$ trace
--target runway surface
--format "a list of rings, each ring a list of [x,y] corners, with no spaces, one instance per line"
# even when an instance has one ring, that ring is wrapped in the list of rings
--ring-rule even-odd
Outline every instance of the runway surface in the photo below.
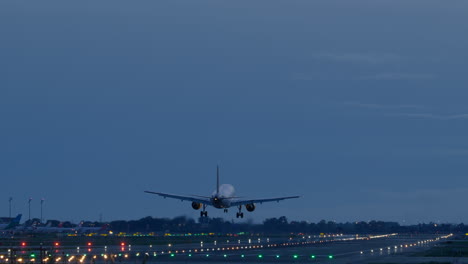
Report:
[[[201,237],[198,243],[188,243],[157,245],[142,245],[134,246],[128,244],[96,246],[88,245],[81,245],[60,247],[57,243],[57,247],[34,246],[12,247],[4,246],[0,248],[0,263],[41,263],[41,258],[44,263],[70,264],[91,263],[135,263],[199,262],[226,263],[226,262],[269,263],[287,262],[292,263],[316,262],[327,263],[364,263],[381,259],[388,256],[397,255],[427,249],[437,243],[451,237],[440,235],[411,235],[387,234],[371,236],[349,235],[324,236],[281,237],[253,236],[246,238],[233,238],[205,241]]]

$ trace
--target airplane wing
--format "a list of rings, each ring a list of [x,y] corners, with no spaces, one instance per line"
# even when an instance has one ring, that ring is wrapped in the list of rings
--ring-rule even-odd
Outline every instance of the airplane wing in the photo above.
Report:
[[[161,196],[165,198],[170,198],[177,199],[183,201],[190,201],[200,203],[207,205],[210,205],[211,203],[209,197],[197,196],[186,196],[171,194],[156,192],[149,191],[145,191],[145,193],[155,194]]]
[[[300,196],[289,196],[287,197],[278,197],[274,198],[258,199],[253,199],[239,200],[235,200],[231,202],[231,206],[235,206],[248,204],[257,203],[261,204],[265,202],[278,202],[282,200],[291,199],[300,198]]]

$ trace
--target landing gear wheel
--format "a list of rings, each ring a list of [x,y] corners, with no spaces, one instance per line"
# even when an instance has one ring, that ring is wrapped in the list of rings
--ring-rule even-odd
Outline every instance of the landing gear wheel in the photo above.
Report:
[[[228,211],[228,209],[224,209],[224,213],[227,213]]]
[[[200,213],[200,216],[203,217],[207,217],[206,205],[204,203],[203,205],[203,209]]]
[[[243,214],[241,211],[242,207],[242,205],[239,205],[238,208],[239,212],[237,213],[236,214],[236,218],[243,218],[244,215]]]

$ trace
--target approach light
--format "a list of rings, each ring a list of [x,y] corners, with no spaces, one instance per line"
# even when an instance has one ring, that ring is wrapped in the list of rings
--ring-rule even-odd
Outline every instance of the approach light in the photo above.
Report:
[[[54,244],[55,246],[59,246],[60,245],[59,242],[55,242]]]
[[[26,246],[26,242],[22,242],[21,245],[21,246],[25,247],[23,246]]]
[[[87,246],[92,246],[92,244],[93,243],[89,242],[88,241]]]

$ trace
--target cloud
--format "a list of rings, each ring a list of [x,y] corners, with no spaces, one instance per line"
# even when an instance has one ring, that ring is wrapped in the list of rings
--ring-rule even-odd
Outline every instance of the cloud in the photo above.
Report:
[[[362,63],[371,64],[375,64],[390,63],[397,62],[403,60],[401,56],[391,53],[338,53],[323,52],[314,54],[313,53],[313,57],[319,59],[338,62]]]
[[[457,156],[455,157],[462,156],[467,156],[468,154],[468,149],[442,149],[437,151],[437,154],[445,156]]]
[[[363,108],[376,109],[418,109],[423,108],[422,106],[414,105],[390,105],[378,104],[370,103],[350,102],[346,102],[343,104],[348,106],[355,107]]]
[[[309,81],[325,79],[325,77],[318,74],[304,73],[293,73],[292,75],[292,79],[296,81]]]
[[[447,115],[443,115],[428,113],[396,113],[394,114],[390,114],[388,115],[395,116],[401,116],[415,118],[431,119],[440,120],[455,120],[468,119],[468,114],[461,114]]]
[[[468,188],[460,188],[454,187],[456,188],[444,189],[421,189],[417,190],[417,189],[409,191],[392,191],[382,190],[370,191],[373,195],[377,195],[383,198],[386,198],[390,200],[399,200],[397,199],[408,200],[423,199],[427,200],[431,199],[438,200],[442,197],[456,196],[460,196],[464,197],[468,192]]]
[[[341,104],[345,106],[360,108],[372,109],[395,110],[393,113],[386,113],[385,116],[392,116],[414,118],[426,119],[443,120],[461,120],[468,119],[468,113],[448,114],[446,115],[434,113],[416,113],[402,112],[398,113],[398,110],[402,111],[407,110],[419,110],[427,108],[419,105],[406,104],[394,105],[371,103],[366,103],[356,102],[350,101],[352,102],[345,102]]]
[[[379,73],[377,74],[364,76],[360,79],[369,80],[428,80],[433,79],[436,77],[434,75],[425,73]]]

